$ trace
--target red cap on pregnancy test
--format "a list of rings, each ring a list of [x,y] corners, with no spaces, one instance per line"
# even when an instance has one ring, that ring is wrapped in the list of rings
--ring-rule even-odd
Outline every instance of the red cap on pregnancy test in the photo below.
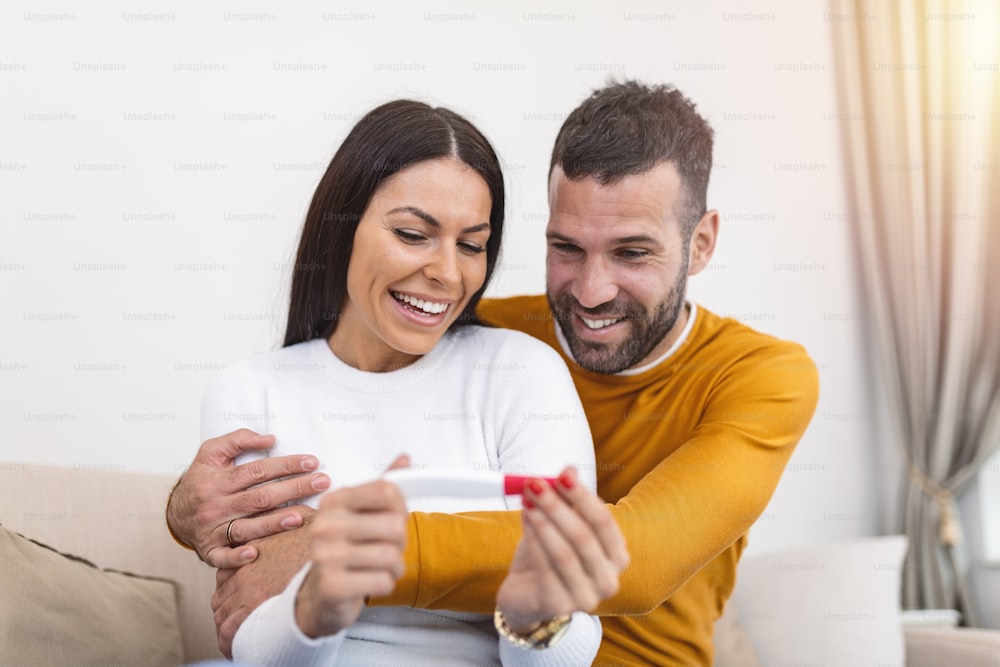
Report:
[[[520,476],[512,475],[504,475],[504,495],[523,495],[525,486],[531,480],[536,479],[540,479],[548,483],[551,487],[556,488],[557,478],[543,477]]]
[[[542,479],[554,487],[557,479],[545,477],[504,475],[493,471],[446,470],[429,470],[404,468],[386,471],[381,478],[396,484],[408,499],[423,497],[450,497],[487,498],[503,495],[523,495],[526,486],[531,480]]]

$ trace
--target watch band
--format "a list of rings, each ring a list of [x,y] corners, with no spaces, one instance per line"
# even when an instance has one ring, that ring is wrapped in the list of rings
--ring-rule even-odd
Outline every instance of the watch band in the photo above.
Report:
[[[521,635],[511,630],[506,621],[501,610],[497,607],[494,614],[494,624],[499,634],[512,644],[523,649],[544,649],[555,645],[565,634],[568,630],[572,616],[568,614],[555,616],[527,635]]]

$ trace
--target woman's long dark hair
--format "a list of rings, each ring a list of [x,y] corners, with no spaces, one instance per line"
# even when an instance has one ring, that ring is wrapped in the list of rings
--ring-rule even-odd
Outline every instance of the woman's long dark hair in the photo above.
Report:
[[[451,157],[457,158],[480,174],[488,186],[492,201],[490,216],[491,233],[486,244],[487,266],[483,287],[476,292],[452,326],[476,323],[475,308],[488,284],[498,260],[503,228],[505,197],[503,178],[498,159],[488,140],[465,118],[445,108],[434,108],[416,101],[396,100],[373,109],[356,124],[333,157],[314,194],[305,220],[292,277],[290,306],[284,342],[286,346],[333,334],[346,295],[347,275],[355,231],[374,193],[382,182],[401,170],[422,161]]]

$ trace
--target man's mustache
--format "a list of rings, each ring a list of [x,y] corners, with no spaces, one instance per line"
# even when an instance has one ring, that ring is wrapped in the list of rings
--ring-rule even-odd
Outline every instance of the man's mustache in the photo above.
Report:
[[[607,302],[598,306],[591,308],[584,307],[573,297],[569,295],[565,295],[556,299],[556,303],[561,309],[572,310],[577,313],[596,319],[606,318],[610,316],[615,317],[621,317],[634,315],[636,310],[627,304],[616,301]]]

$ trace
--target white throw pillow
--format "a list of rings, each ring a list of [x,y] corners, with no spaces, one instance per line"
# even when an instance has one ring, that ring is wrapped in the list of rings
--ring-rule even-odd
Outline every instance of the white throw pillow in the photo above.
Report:
[[[767,665],[812,664],[850,667],[873,664],[904,665],[904,640],[900,617],[900,592],[902,563],[908,540],[902,535],[861,539],[745,557],[741,561],[732,601],[755,647],[761,663]]]

